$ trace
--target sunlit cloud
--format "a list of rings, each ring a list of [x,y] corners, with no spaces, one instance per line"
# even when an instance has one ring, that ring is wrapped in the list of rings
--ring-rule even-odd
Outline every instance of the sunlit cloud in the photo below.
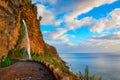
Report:
[[[67,28],[74,30],[83,26],[90,25],[91,25],[96,21],[91,17],[86,17],[80,20],[77,20],[69,22]]]
[[[91,29],[92,32],[99,32],[99,33],[107,29],[116,28],[120,28],[120,21],[119,23],[120,19],[120,8],[118,8],[114,10],[110,13],[109,13],[108,17],[106,17],[97,21],[96,23]]]
[[[74,5],[76,7],[72,10],[74,11],[67,15],[66,16],[65,18],[67,22],[75,21],[73,20],[78,17],[80,15],[84,13],[86,13],[93,9],[93,8],[98,7],[105,4],[110,4],[118,0],[103,0],[99,1],[95,0],[92,0],[92,2],[87,0],[79,0],[81,1],[77,1],[79,2]],[[87,7],[86,5],[87,3]]]
[[[40,15],[42,17],[41,24],[47,25],[58,26],[60,25],[61,21],[62,20],[55,20],[55,15],[52,13],[54,12],[52,12],[43,5],[42,4],[38,4],[36,5],[37,7],[37,11],[38,15],[37,13],[37,19],[39,19]]]

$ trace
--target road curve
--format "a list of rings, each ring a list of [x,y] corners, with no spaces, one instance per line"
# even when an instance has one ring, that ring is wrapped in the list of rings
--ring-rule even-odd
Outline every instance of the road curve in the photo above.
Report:
[[[4,68],[0,68],[0,80],[56,80],[55,77],[51,71],[45,66],[41,63],[26,61],[19,61],[15,63],[14,64]]]

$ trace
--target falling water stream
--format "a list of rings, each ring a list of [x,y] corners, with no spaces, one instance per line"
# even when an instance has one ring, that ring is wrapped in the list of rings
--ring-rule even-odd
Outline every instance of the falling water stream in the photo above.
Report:
[[[26,24],[24,20],[22,20],[24,25],[26,34],[27,39],[26,43],[27,42],[26,48],[27,46],[27,51],[29,59],[30,60],[31,59],[30,48],[30,44],[29,37]]]

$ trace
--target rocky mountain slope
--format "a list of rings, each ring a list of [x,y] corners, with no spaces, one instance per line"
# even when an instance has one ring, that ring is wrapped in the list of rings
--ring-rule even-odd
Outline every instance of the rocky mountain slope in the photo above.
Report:
[[[29,36],[30,40],[31,51],[35,53],[42,54],[48,54],[52,53],[53,54],[57,54],[57,53],[56,49],[52,46],[48,45],[43,39],[42,34],[40,30],[40,21],[41,17],[38,21],[37,16],[37,9],[35,5],[31,4],[31,1],[29,0],[0,0],[0,56],[5,55],[7,55],[9,51],[14,50],[12,49],[16,50],[17,48],[17,50],[22,48],[26,42],[25,36],[25,32],[23,26],[22,27],[23,23],[22,24],[21,20],[24,19],[26,23]]]

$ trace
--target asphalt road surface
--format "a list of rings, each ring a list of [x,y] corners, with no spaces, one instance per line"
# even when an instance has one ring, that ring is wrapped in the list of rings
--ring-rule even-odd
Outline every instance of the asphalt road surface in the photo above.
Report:
[[[9,66],[4,68],[0,68],[0,80],[56,80],[54,75],[53,74],[47,67],[40,63],[27,61],[19,61]]]

